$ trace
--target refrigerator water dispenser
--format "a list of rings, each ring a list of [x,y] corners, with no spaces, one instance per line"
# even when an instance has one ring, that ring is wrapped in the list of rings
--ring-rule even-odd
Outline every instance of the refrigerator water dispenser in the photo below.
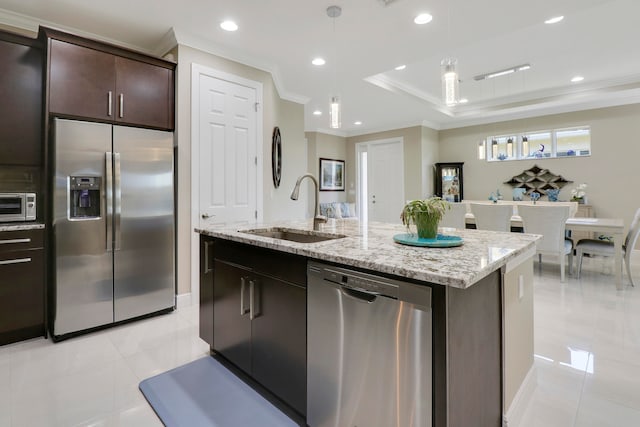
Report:
[[[101,211],[100,207],[101,201],[101,177],[76,176],[69,176],[69,219],[95,219],[100,218]]]

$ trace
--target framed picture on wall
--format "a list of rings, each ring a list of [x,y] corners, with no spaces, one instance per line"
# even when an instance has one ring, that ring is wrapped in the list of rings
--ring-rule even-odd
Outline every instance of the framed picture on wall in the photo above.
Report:
[[[320,178],[319,181],[320,191],[345,191],[345,169],[344,171],[345,162],[342,160],[329,159],[325,158],[319,158],[319,174]]]

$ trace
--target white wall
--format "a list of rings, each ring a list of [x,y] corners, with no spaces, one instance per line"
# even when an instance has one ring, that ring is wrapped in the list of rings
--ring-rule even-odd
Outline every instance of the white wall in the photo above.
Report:
[[[263,117],[262,141],[263,157],[263,175],[260,179],[263,192],[263,220],[268,221],[283,219],[299,219],[305,217],[306,196],[301,194],[301,202],[295,202],[288,198],[297,177],[306,171],[306,147],[304,133],[304,105],[298,104],[280,99],[269,73],[237,63],[185,45],[180,45],[174,51],[178,61],[176,87],[176,124],[178,190],[177,249],[178,294],[190,292],[191,283],[197,283],[198,277],[191,278],[191,240],[194,226],[191,222],[191,68],[193,63],[219,70],[262,83],[263,87],[263,106],[261,106]],[[282,139],[282,177],[279,189],[273,187],[271,161],[271,139],[274,126],[279,126]]]

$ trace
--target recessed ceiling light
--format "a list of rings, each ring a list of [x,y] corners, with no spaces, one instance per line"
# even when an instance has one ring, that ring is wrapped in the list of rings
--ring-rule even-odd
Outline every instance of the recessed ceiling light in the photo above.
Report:
[[[322,111],[319,110],[315,110],[313,113],[313,115],[318,116],[322,115]]]
[[[468,103],[468,99],[467,98],[463,98],[459,100],[459,103]]]
[[[220,26],[223,30],[232,32],[238,30],[238,26],[235,22],[230,20],[226,20],[220,24]]]
[[[398,71],[406,69],[406,65],[401,65],[396,67],[395,66],[395,70],[399,70]]]
[[[355,120],[354,125],[359,125],[357,126],[362,125],[362,122],[360,121],[356,121]]]
[[[312,64],[318,66],[325,65],[326,61],[322,58],[318,57],[312,60]]]
[[[582,76],[576,76],[571,79],[571,82],[575,82],[573,83],[579,82],[584,80],[584,77]]]
[[[555,16],[557,17],[553,17],[545,21],[544,20],[545,24],[554,24],[559,22],[563,20],[564,18],[564,16]]]
[[[425,13],[421,13],[414,18],[414,23],[421,25],[431,22],[433,18],[431,14]]]

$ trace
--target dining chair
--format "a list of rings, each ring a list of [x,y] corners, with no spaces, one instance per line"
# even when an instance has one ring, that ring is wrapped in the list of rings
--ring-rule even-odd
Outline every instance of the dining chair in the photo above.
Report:
[[[465,229],[466,223],[467,204],[463,203],[450,203],[450,209],[446,210],[444,215],[440,221],[439,226],[444,227],[449,227],[459,229]]]
[[[542,239],[537,242],[536,247],[540,266],[542,262],[542,255],[548,255],[557,256],[560,264],[561,282],[565,282],[565,256],[569,256],[569,274],[572,274],[573,258],[573,242],[569,239],[565,239],[565,224],[570,215],[570,208],[567,206],[546,206],[520,205],[518,208],[518,214],[522,218],[523,228],[525,233],[536,234],[542,235]]]
[[[593,255],[600,255],[610,257],[614,256],[614,242],[592,239],[580,239],[576,246],[576,253],[578,260],[578,265],[577,278],[581,278],[580,277],[584,252]],[[640,235],[640,207],[636,212],[622,247],[624,260],[628,277],[632,286],[635,286],[632,278],[630,262],[631,254],[637,242]]]
[[[475,219],[476,228],[480,230],[502,231],[511,232],[511,218],[513,215],[513,205],[471,203],[469,204],[472,214],[474,215]]]

